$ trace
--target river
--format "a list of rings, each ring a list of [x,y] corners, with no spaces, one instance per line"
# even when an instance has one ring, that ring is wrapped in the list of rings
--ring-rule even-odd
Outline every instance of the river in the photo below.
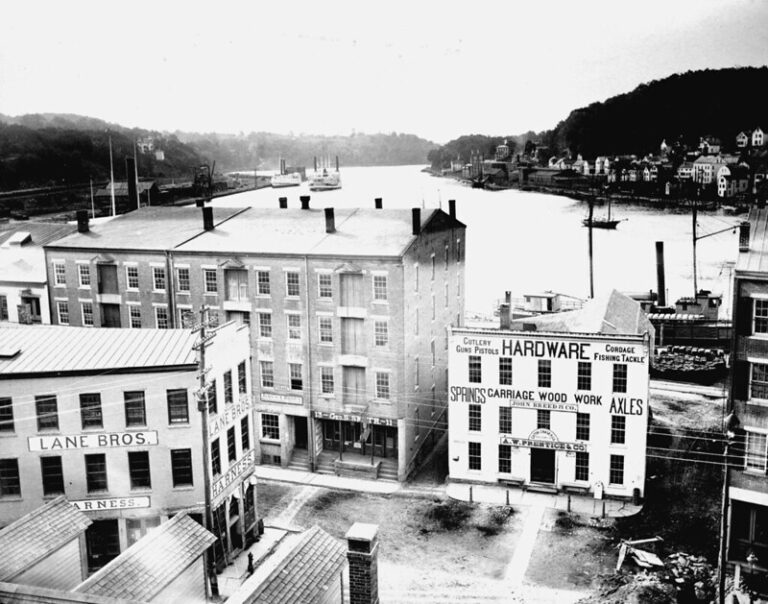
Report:
[[[588,229],[581,225],[587,210],[586,203],[560,196],[516,190],[490,191],[475,189],[448,178],[439,178],[420,171],[423,166],[397,166],[393,167],[341,167],[342,190],[309,193],[308,185],[282,189],[267,188],[228,196],[215,201],[215,205],[225,207],[277,207],[277,197],[286,196],[290,207],[299,207],[299,195],[311,195],[311,207],[373,207],[375,197],[383,197],[384,208],[441,207],[447,212],[448,199],[456,199],[457,218],[467,225],[466,260],[466,310],[470,312],[488,315],[507,289],[517,298],[525,294],[550,290],[586,298],[589,293]],[[655,241],[664,241],[668,302],[693,294],[692,269],[691,212],[622,204],[613,206],[613,217],[623,220],[615,230],[593,230],[595,295],[615,289],[623,291],[656,290]],[[738,235],[729,231],[698,241],[698,286],[724,295],[721,316],[729,316],[732,268],[737,253]],[[724,216],[721,211],[699,213],[698,233],[704,235],[736,224],[745,217]],[[596,207],[595,216],[603,214],[606,208]]]

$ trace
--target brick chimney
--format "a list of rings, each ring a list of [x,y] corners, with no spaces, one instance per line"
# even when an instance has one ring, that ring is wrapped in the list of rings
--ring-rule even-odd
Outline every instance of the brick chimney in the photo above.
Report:
[[[750,239],[750,232],[751,226],[748,221],[742,221],[739,226],[739,252],[745,252],[749,251]]]
[[[335,225],[334,208],[325,208],[325,213],[326,233],[332,233],[336,232]]]
[[[288,207],[287,203],[288,203],[287,197],[279,197],[279,208],[284,209]]]
[[[303,210],[308,210],[309,208],[310,196],[306,195],[307,196],[300,196],[301,208]]]
[[[419,235],[421,230],[421,208],[412,208],[412,233],[415,235]]]
[[[449,215],[452,219],[456,220],[456,202],[453,198],[448,201],[449,207]]]
[[[203,220],[203,227],[205,231],[209,231],[214,229],[213,208],[209,206],[202,208]]]
[[[356,522],[349,530],[346,535],[348,546],[347,557],[349,566],[350,604],[379,604],[377,559],[378,555],[378,525]]]
[[[502,303],[499,310],[500,322],[500,330],[511,330],[511,322],[510,305],[507,303]]]
[[[375,209],[382,209],[383,207],[383,202],[382,198],[375,198],[374,201],[375,205]]]
[[[78,233],[85,233],[89,232],[89,219],[87,210],[77,210],[76,212],[77,228]]]

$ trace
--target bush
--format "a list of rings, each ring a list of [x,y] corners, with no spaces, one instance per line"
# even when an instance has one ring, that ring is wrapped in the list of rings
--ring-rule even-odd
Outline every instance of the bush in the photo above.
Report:
[[[485,536],[494,536],[501,533],[507,521],[514,513],[514,509],[508,506],[491,508],[486,515],[486,521],[475,525],[475,528]]]
[[[471,515],[472,511],[472,507],[468,503],[454,500],[447,501],[449,502],[434,503],[426,510],[424,515],[426,519],[436,523],[444,530],[456,530],[462,528]]]
[[[352,498],[356,497],[356,493],[348,491],[327,491],[314,498],[311,505],[314,511],[323,511],[333,506],[338,502],[342,502]]]

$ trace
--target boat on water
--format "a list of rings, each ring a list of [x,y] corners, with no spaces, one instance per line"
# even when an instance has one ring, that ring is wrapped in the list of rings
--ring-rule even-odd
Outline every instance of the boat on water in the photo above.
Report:
[[[280,188],[298,186],[302,184],[301,174],[297,172],[286,174],[276,174],[271,177],[271,188]]]
[[[339,169],[339,161],[337,155],[336,160],[336,168],[334,172],[328,164],[318,169],[317,158],[314,159],[315,167],[314,172],[308,177],[310,191],[320,191],[341,189],[341,181]]]
[[[601,217],[597,217],[593,216],[590,224],[590,217],[585,217],[582,222],[583,226],[595,228],[610,229],[615,229],[620,222],[627,219],[623,219],[617,220],[612,218],[611,211],[611,201],[609,197],[608,202],[608,211],[607,216]]]

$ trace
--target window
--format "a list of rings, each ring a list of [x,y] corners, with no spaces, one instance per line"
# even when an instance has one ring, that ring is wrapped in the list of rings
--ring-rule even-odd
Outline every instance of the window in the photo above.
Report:
[[[373,297],[374,301],[387,301],[387,275],[373,275]]]
[[[414,268],[414,288],[417,293],[419,289],[419,265],[415,263]]]
[[[580,481],[589,481],[589,452],[580,452],[576,451],[575,468],[575,480]]]
[[[69,320],[68,303],[65,301],[57,301],[58,322],[61,324],[69,324]]]
[[[203,275],[204,293],[218,293],[217,273],[216,269],[203,269]]]
[[[588,441],[590,438],[590,415],[586,413],[576,413],[576,440],[583,440]]]
[[[388,400],[390,397],[390,374],[386,372],[376,372],[376,398],[381,399]]]
[[[419,335],[419,312],[417,307],[415,310],[415,319],[414,324],[415,322],[414,329],[414,335]]]
[[[90,266],[86,264],[78,264],[79,287],[89,287],[91,283],[90,274]]]
[[[477,404],[470,404],[468,407],[468,427],[469,431],[481,431],[481,405]]]
[[[622,485],[624,476],[624,455],[610,455],[609,484]]]
[[[291,296],[296,297],[300,295],[299,273],[295,271],[286,271],[286,286],[287,296]]]
[[[170,452],[171,458],[172,478],[174,487],[189,486],[193,485],[192,454],[190,449],[172,449]]]
[[[333,343],[332,317],[319,317],[318,321],[319,323],[319,339],[321,343]]]
[[[94,324],[93,306],[92,302],[81,302],[82,324],[85,326],[93,326]]]
[[[159,329],[169,329],[170,327],[168,317],[168,311],[167,307],[161,306],[155,308],[156,327]]]
[[[58,430],[59,426],[57,408],[57,400],[55,395],[44,395],[35,397],[37,420],[37,427],[38,431],[51,430]]]
[[[431,361],[431,365],[434,369],[436,362],[436,351],[435,342],[433,338],[430,343]]]
[[[166,288],[166,279],[165,268],[161,267],[153,267],[153,284],[154,290],[160,291],[164,291]]]
[[[248,272],[244,269],[230,269],[225,271],[225,276],[227,292],[227,299],[233,301],[239,301],[243,302],[248,301]]]
[[[481,356],[469,356],[469,383],[481,383],[482,379],[482,371]]]
[[[43,493],[46,496],[64,494],[65,490],[61,457],[59,456],[44,456],[40,458]]]
[[[332,298],[332,275],[329,273],[318,273],[318,278],[319,298]]]
[[[456,244],[456,259],[457,263],[461,262],[462,260],[462,243],[460,239],[457,239]]]
[[[85,457],[87,492],[107,491],[107,481],[106,458],[105,454],[86,454]]]
[[[435,320],[436,316],[436,301],[434,292],[431,296],[431,315],[432,320]]]
[[[0,432],[14,432],[14,419],[12,401],[11,397],[2,397],[0,400]]]
[[[274,388],[274,369],[272,361],[260,361],[261,385],[264,388]]]
[[[213,476],[217,476],[221,474],[221,460],[220,441],[218,437],[211,442],[210,449],[211,468]]]
[[[223,374],[224,386],[224,396],[225,404],[233,402],[233,388],[232,371],[228,370]]]
[[[262,434],[262,438],[274,440],[279,440],[279,419],[278,415],[274,414],[262,413],[261,416]]]
[[[626,428],[626,417],[614,415],[611,418],[611,444],[625,444]]]
[[[241,419],[241,443],[242,451],[248,451],[250,447],[250,443],[249,422],[248,416],[246,416]]]
[[[444,285],[444,305],[447,307],[449,303],[449,284],[446,282]]]
[[[262,338],[272,338],[272,317],[270,313],[257,312],[258,319],[259,331],[259,336]]]
[[[212,379],[208,385],[206,395],[208,410],[208,414],[217,414],[218,410],[217,399],[217,387],[216,380]]]
[[[613,392],[620,393],[627,393],[627,364],[617,364],[616,362],[613,366]]]
[[[126,271],[127,289],[139,289],[139,275],[137,266],[126,266]]]
[[[547,388],[551,387],[551,381],[552,377],[551,368],[551,360],[538,360],[538,387]]]
[[[151,488],[151,482],[149,452],[145,451],[132,451],[128,453],[128,460],[131,489],[146,488]]]
[[[13,457],[8,459],[0,459],[0,497],[13,496],[21,496],[20,480],[18,466],[18,460]]]
[[[468,470],[481,470],[481,443],[477,442],[468,442]]]
[[[509,357],[499,357],[499,385],[512,385],[512,359]]]
[[[751,366],[752,372],[750,385],[752,398],[768,399],[768,364],[763,364],[753,363]]]
[[[537,429],[551,429],[551,410],[543,410],[539,409],[537,412]]]
[[[747,431],[746,436],[747,443],[746,444],[745,467],[748,470],[758,471],[764,473],[766,470],[766,449],[768,438],[767,434]]]
[[[178,291],[183,292],[190,292],[190,272],[189,268],[185,267],[177,268],[177,287]]]
[[[94,428],[103,428],[103,419],[100,394],[96,393],[89,393],[87,394],[80,394],[79,398],[80,400],[81,421],[83,429]]]
[[[187,394],[187,389],[175,389],[171,390],[167,390],[167,401],[169,424],[189,424],[189,418]]]
[[[322,394],[334,394],[334,378],[333,367],[322,366],[320,367],[321,375],[321,390]]]
[[[227,459],[230,464],[237,460],[236,434],[236,430],[234,425],[227,430]]]
[[[301,339],[301,315],[297,314],[287,314],[288,335],[288,339],[295,339],[293,340]]]
[[[434,281],[435,277],[435,256],[433,253],[431,256],[431,280]]]
[[[577,390],[591,390],[592,367],[591,362],[585,362],[582,361],[578,362],[577,377]]]
[[[130,328],[141,328],[142,324],[141,319],[141,311],[140,306],[134,305],[130,305],[129,307]]]
[[[512,432],[512,407],[499,407],[499,433],[508,434]]]
[[[449,258],[449,246],[446,244],[444,247],[444,270],[446,271],[448,270]]]
[[[388,321],[374,321],[374,335],[375,345],[380,347],[384,347],[388,345]]]
[[[270,275],[269,271],[257,271],[257,295],[270,295],[271,291],[270,284]]]
[[[498,473],[511,473],[511,446],[509,445],[500,444],[498,448]]]
[[[247,394],[247,383],[246,366],[246,362],[244,361],[238,364],[238,394]]]
[[[7,297],[6,295],[0,295],[0,321],[5,321],[9,320],[9,315]]]
[[[418,391],[420,380],[419,357],[415,357],[413,365],[414,365],[414,377],[415,389],[417,389]]]
[[[303,390],[302,373],[302,365],[298,363],[289,363],[290,390]]]
[[[137,426],[146,426],[146,415],[145,396],[143,391],[129,391],[124,393],[125,419],[126,427]]]
[[[53,263],[54,277],[54,284],[58,286],[59,285],[66,285],[66,278],[65,263]]]

